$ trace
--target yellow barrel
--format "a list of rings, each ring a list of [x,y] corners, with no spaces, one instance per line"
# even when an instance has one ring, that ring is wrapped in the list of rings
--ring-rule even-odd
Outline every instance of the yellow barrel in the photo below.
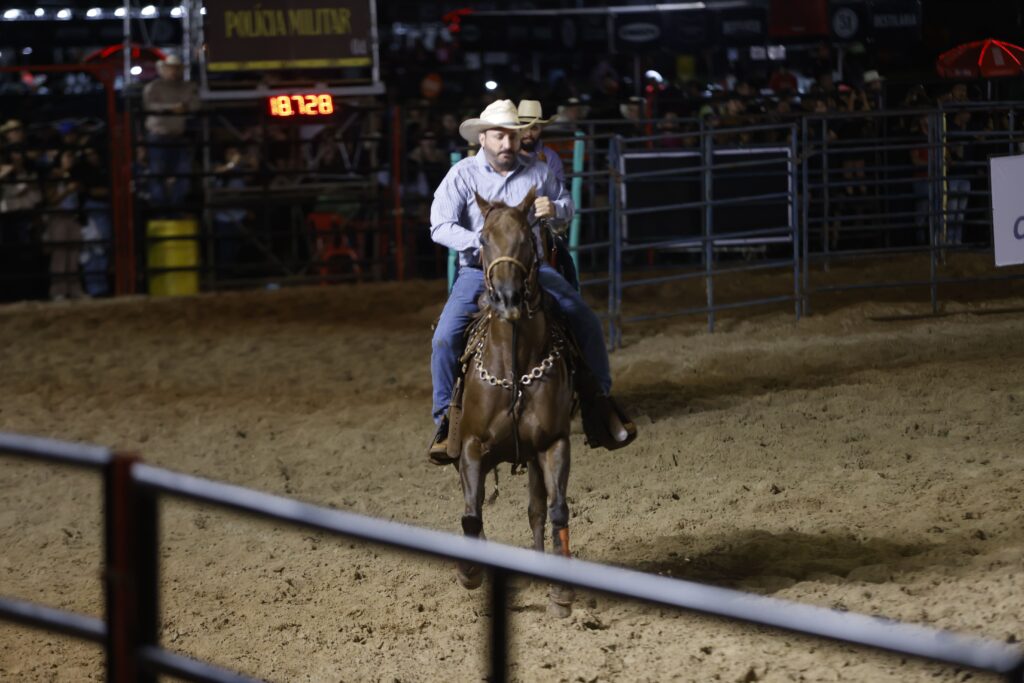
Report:
[[[147,252],[148,268],[156,271],[150,273],[148,280],[148,291],[151,296],[172,296],[196,294],[199,290],[199,250],[196,238],[198,231],[197,222],[193,219],[181,220],[152,220],[147,223],[147,236],[149,240]],[[161,268],[194,268],[194,270],[183,270],[160,272]]]

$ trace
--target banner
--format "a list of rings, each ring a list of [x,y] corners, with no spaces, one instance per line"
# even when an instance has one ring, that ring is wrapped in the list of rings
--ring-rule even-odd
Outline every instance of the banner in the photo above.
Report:
[[[366,0],[264,0],[258,4],[246,0],[210,0],[205,3],[204,33],[207,49],[207,71],[241,71],[287,69],[315,69],[345,67],[371,67],[373,63],[373,47],[374,29],[370,5]]]
[[[996,266],[1016,265],[1024,263],[1024,195],[1020,190],[1020,179],[1024,173],[1024,156],[1008,156],[990,158],[991,193],[993,228],[993,240]]]
[[[492,51],[515,51],[524,49],[543,50],[572,50],[581,49],[606,50],[608,42],[607,23],[605,17],[597,15],[532,16],[528,15],[513,16],[468,14],[461,19],[458,39],[464,48]]]
[[[718,41],[730,46],[764,45],[766,41],[768,15],[765,7],[750,6],[726,9],[715,12],[717,33],[716,37]]]
[[[873,37],[880,42],[899,44],[909,41],[920,40],[922,27],[922,5],[920,0],[873,0],[871,8],[871,32]]]

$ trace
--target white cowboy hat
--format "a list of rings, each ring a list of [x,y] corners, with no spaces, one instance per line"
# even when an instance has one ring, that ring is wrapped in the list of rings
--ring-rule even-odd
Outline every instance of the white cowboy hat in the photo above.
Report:
[[[884,80],[877,70],[869,70],[864,72],[862,76],[862,80],[864,84],[869,84],[874,82],[878,82]]]
[[[169,54],[164,57],[164,59],[160,60],[157,64],[162,67],[182,67],[183,63],[182,59],[177,55],[173,54]]]
[[[17,119],[10,119],[3,124],[0,128],[0,134],[5,134],[11,131],[23,128],[23,125],[21,121]]]
[[[534,100],[523,100],[519,102],[517,111],[519,120],[523,123],[532,126],[543,126],[549,124],[551,120],[542,119],[542,106],[540,101]]]
[[[515,106],[511,100],[499,100],[488,105],[478,118],[467,119],[460,124],[459,133],[464,139],[471,143],[476,144],[480,133],[490,129],[499,128],[511,130],[520,130],[528,127],[533,124],[524,124],[520,123]]]

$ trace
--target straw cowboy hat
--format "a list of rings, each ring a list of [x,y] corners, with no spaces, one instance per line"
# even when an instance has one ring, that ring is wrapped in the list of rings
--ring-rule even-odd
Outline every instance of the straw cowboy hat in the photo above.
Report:
[[[498,128],[513,130],[520,130],[528,127],[533,124],[522,124],[518,117],[516,108],[511,100],[499,100],[488,105],[478,118],[467,119],[460,124],[459,133],[467,141],[474,144],[478,142],[479,134],[487,130]]]
[[[542,119],[542,106],[540,101],[534,100],[523,100],[519,103],[517,112],[519,120],[523,123],[532,126],[543,126],[549,124],[551,120]]]
[[[880,74],[877,70],[868,70],[863,73],[862,78],[864,84],[867,85],[876,82],[880,82],[885,80]]]
[[[3,124],[0,128],[0,134],[4,134],[10,132],[14,130],[20,129],[24,126],[21,121],[17,119],[10,119]]]
[[[182,59],[178,55],[170,54],[163,59],[156,63],[158,68],[175,67],[183,67],[184,65]]]

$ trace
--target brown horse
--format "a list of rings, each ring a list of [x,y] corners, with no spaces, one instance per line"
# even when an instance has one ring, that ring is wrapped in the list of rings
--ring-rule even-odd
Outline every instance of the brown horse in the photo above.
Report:
[[[453,446],[460,449],[458,465],[466,505],[462,523],[466,536],[482,537],[482,514],[486,474],[503,461],[528,469],[530,496],[528,514],[536,551],[544,551],[546,517],[551,519],[553,552],[570,557],[566,492],[570,463],[570,430],[573,396],[572,376],[566,361],[568,346],[566,335],[553,317],[540,287],[537,245],[527,215],[536,197],[533,189],[517,207],[475,199],[486,220],[481,235],[481,251],[485,288],[480,316],[467,342],[463,411]],[[550,595],[549,611],[560,616],[569,616],[574,595],[569,587],[553,586]],[[472,590],[482,583],[483,573],[479,566],[459,564],[456,571],[463,586]]]

